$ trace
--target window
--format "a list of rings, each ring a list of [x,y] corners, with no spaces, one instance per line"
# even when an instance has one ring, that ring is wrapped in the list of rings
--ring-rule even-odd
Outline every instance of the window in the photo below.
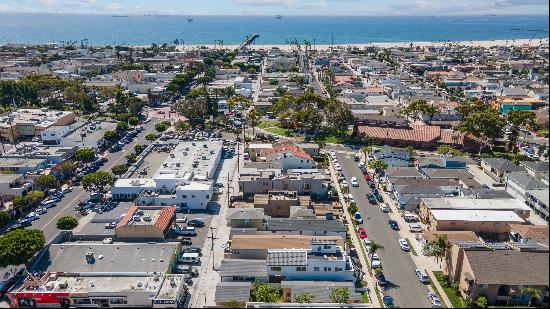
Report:
[[[343,271],[341,270],[343,269],[339,267],[335,267],[335,272]]]
[[[209,199],[210,198],[209,195],[206,195],[206,199]]]
[[[86,298],[84,299],[74,299],[73,302],[75,304],[91,304],[91,300]]]
[[[117,299],[110,299],[110,303],[113,304],[127,304],[127,300],[125,299],[119,298],[115,298]]]
[[[271,267],[271,270],[274,271],[281,271],[281,267]]]
[[[191,195],[191,198],[195,198],[195,195]]]
[[[484,289],[488,288],[488,285],[486,284],[480,284],[478,285],[479,289]]]
[[[187,197],[187,195],[182,195],[182,198],[186,199]]]
[[[324,271],[327,272],[333,271],[332,270],[332,268],[330,267],[324,267]]]
[[[300,266],[302,267],[296,267],[296,271],[302,272],[306,271],[306,267]]]
[[[316,272],[320,271],[320,268],[318,267],[314,267],[314,272]]]

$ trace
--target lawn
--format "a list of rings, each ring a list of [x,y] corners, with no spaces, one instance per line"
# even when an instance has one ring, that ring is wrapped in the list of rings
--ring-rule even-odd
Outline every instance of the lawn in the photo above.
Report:
[[[256,126],[257,128],[264,129],[272,127],[277,127],[279,124],[279,122],[275,120],[263,120]]]
[[[543,128],[545,129],[541,129],[537,131],[538,134],[546,138],[550,137],[549,136],[549,129]]]
[[[369,300],[368,294],[366,292],[362,292],[361,295],[361,302],[363,303],[367,303],[371,302]]]
[[[264,130],[270,133],[281,136],[287,136],[290,131],[290,130],[282,128],[276,127],[267,127],[269,128],[265,128]]]
[[[413,255],[414,256],[418,256],[418,255],[414,247],[411,242],[407,237],[406,240],[411,252]]]
[[[434,271],[433,273],[442,287],[445,293],[451,302],[453,307],[456,308],[463,308],[464,306],[463,301],[459,294],[449,285],[442,271]]]

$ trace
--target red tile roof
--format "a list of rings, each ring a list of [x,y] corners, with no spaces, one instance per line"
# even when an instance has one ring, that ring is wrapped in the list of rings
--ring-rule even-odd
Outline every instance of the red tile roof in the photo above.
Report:
[[[163,231],[165,231],[169,226],[175,214],[176,206],[133,206],[129,208],[129,209],[122,220],[117,224],[117,228],[127,225],[130,220],[138,209],[161,209],[159,216],[153,224],[153,226]]]
[[[262,149],[260,153],[263,157],[275,154],[291,153],[295,156],[299,157],[305,160],[313,160],[313,158],[301,148],[295,145],[288,143],[281,143],[283,144],[278,144],[274,145],[271,149]]]
[[[438,126],[420,125],[411,125],[410,128],[391,128],[368,126],[359,126],[358,129],[359,134],[368,136],[375,139],[385,140],[392,140],[411,141],[427,143],[459,144],[463,144],[466,136],[466,134],[449,129],[442,129]],[[475,140],[472,136],[468,137]]]

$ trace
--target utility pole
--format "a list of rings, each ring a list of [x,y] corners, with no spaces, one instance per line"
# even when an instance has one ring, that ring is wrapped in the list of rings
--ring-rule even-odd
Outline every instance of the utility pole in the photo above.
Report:
[[[211,244],[212,262],[212,270],[216,271],[215,270],[215,259],[214,244],[214,240],[219,238],[214,237],[214,232],[215,228],[214,227],[210,227],[211,234],[208,238],[211,240]]]

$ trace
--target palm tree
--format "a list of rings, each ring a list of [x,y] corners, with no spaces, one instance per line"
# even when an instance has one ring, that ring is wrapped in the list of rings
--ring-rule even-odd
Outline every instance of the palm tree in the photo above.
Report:
[[[522,295],[523,294],[529,296],[529,302],[528,307],[531,307],[533,300],[535,300],[537,302],[541,300],[542,296],[540,290],[533,288],[525,288],[521,290]]]
[[[373,241],[372,240],[368,251],[369,256],[371,256],[375,254],[378,250],[384,249],[384,246]]]
[[[428,245],[430,249],[429,251],[429,255],[432,256],[436,257],[438,264],[446,257],[448,252],[451,247],[451,243],[448,239],[447,235],[443,234],[442,235],[438,235],[436,239],[429,243]]]

